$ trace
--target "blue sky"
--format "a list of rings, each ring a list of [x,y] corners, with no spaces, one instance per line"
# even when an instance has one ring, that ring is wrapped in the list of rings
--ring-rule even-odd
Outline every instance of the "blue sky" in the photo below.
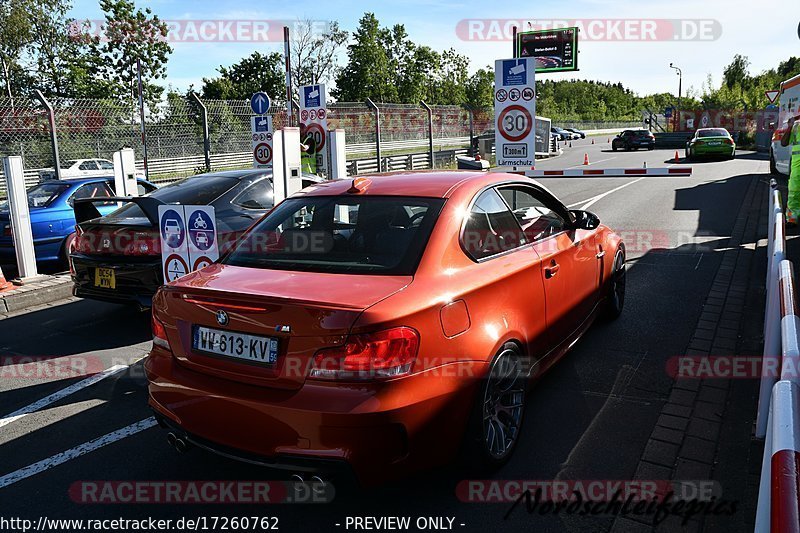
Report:
[[[307,18],[321,21],[336,20],[345,30],[353,30],[364,11],[375,12],[382,25],[404,24],[413,41],[441,50],[452,47],[470,58],[472,71],[510,55],[511,42],[476,39],[488,35],[506,20],[533,21],[584,21],[592,24],[594,39],[584,38],[580,44],[579,73],[550,75],[552,79],[575,77],[622,83],[639,94],[677,90],[677,76],[668,66],[671,61],[683,69],[683,87],[700,90],[709,73],[718,84],[723,67],[737,52],[750,57],[752,73],[773,67],[791,55],[800,55],[797,0],[772,0],[767,3],[750,0],[577,0],[554,2],[496,2],[468,0],[416,0],[369,2],[351,2],[340,0],[301,3],[269,0],[250,2],[239,0],[138,0],[137,7],[150,6],[162,19],[195,22],[215,20],[240,21],[246,30],[253,21],[294,21]],[[219,65],[229,65],[255,51],[282,51],[282,43],[240,42],[182,42],[173,44],[174,52],[169,59],[167,84],[184,91],[193,82],[197,87],[203,77],[214,76]],[[643,19],[643,26],[631,25],[629,35],[641,35],[639,28],[670,28],[673,20],[685,20],[684,32],[722,30],[718,38],[702,41],[676,40],[601,40],[603,33],[614,32],[614,23],[608,19]],[[97,0],[75,0],[71,16],[81,19],[103,19]],[[463,39],[456,28],[467,28],[467,23],[458,24],[464,19],[473,19],[473,40]]]

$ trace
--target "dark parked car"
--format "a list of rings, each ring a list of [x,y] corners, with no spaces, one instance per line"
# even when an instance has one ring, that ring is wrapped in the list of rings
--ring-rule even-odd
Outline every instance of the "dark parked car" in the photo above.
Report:
[[[132,303],[144,308],[151,305],[152,296],[163,281],[158,223],[158,204],[211,205],[215,210],[220,255],[224,253],[241,233],[273,207],[273,192],[271,171],[263,170],[241,170],[196,175],[160,188],[149,196],[135,199],[110,213],[103,216],[92,210],[93,201],[78,202],[76,206],[77,233],[70,255],[70,268],[74,285],[73,294],[80,297],[120,303]],[[317,176],[304,176],[304,185],[320,181]]]
[[[653,150],[655,146],[655,136],[648,130],[625,130],[612,140],[612,151],[623,149],[627,151],[642,148]]]
[[[581,140],[586,138],[586,133],[578,129],[574,128],[565,128],[565,130],[573,133],[579,136],[580,136]]]
[[[571,140],[573,136],[572,132],[567,131],[558,127],[551,127],[551,133],[558,135],[560,141],[566,141]]]
[[[75,220],[73,206],[75,201],[84,198],[100,198],[114,196],[114,176],[76,178],[57,180],[46,180],[28,189],[27,194],[36,260],[40,263],[61,263],[66,267],[68,241],[75,228]],[[2,201],[0,205],[0,264],[16,264],[16,256],[7,201]],[[138,195],[143,195],[156,190],[155,185],[143,179],[138,179]],[[97,208],[101,214],[108,214],[119,206],[114,202],[97,202]]]

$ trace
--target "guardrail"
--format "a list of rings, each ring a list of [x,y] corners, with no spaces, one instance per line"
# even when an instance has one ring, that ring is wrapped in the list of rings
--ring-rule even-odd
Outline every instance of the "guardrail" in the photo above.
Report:
[[[767,302],[764,327],[764,346],[758,412],[756,423],[756,436],[765,439],[755,527],[756,533],[800,533],[800,421],[800,393],[798,367],[800,360],[800,323],[792,262],[785,259],[785,219],[782,209],[781,196],[773,179],[769,197],[769,210],[767,289]]]

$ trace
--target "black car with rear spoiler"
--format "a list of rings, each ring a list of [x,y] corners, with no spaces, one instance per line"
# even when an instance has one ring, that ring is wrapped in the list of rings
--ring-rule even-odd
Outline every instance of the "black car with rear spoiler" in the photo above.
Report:
[[[171,204],[192,205],[212,205],[215,210],[220,255],[225,253],[240,235],[273,206],[272,176],[270,170],[254,170],[216,172],[194,176],[165,186],[141,198],[117,197],[92,198],[75,202],[76,232],[69,255],[70,270],[74,284],[73,294],[79,297],[119,303],[129,303],[144,308],[150,307],[153,295],[163,283],[158,214],[159,205]],[[103,217],[96,205],[108,205],[117,202],[122,206]],[[315,176],[303,176],[304,186],[322,181]]]

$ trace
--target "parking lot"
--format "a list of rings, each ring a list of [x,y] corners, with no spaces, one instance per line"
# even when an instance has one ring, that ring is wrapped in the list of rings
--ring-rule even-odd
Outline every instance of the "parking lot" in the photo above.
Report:
[[[521,440],[512,460],[493,476],[499,480],[713,479],[720,483],[725,498],[740,502],[733,516],[706,517],[705,531],[744,531],[752,528],[760,455],[752,453],[750,437],[756,402],[757,383],[743,380],[727,388],[701,389],[689,401],[678,401],[667,362],[689,352],[710,300],[721,290],[719,272],[729,269],[728,254],[735,253],[732,268],[748,281],[741,298],[741,310],[728,326],[732,352],[751,355],[761,327],[748,324],[748,317],[758,316],[766,255],[757,240],[765,236],[765,223],[753,209],[765,203],[769,163],[763,154],[740,152],[735,160],[692,162],[692,177],[653,176],[564,178],[542,178],[541,182],[570,207],[592,211],[627,240],[627,306],[617,322],[596,324],[551,371],[539,381],[530,395]],[[151,345],[150,315],[125,306],[73,299],[0,320],[0,406],[0,496],[5,516],[38,520],[45,512],[48,519],[118,518],[277,517],[277,529],[288,531],[355,529],[347,517],[380,516],[443,517],[442,528],[463,531],[492,531],[511,526],[537,531],[638,531],[642,524],[609,516],[590,517],[529,513],[520,507],[509,513],[510,504],[463,501],[463,469],[445,468],[377,488],[361,489],[345,480],[330,480],[337,493],[332,503],[218,504],[161,504],[91,503],[77,495],[84,482],[227,480],[252,481],[289,480],[291,473],[236,462],[195,448],[182,455],[166,444],[166,431],[155,426],[147,404],[147,387],[141,363]],[[603,136],[573,142],[561,157],[539,163],[536,168],[581,168],[586,153],[593,168],[672,167],[674,149],[614,153]],[[654,438],[654,428],[664,425],[667,403],[691,408],[703,401],[720,406],[716,420],[704,424],[703,450],[713,449],[712,456],[690,457],[684,447]],[[659,461],[653,441],[674,449],[673,467]],[[85,375],[70,377],[69,365],[77,361],[98,377],[87,384]],[[71,393],[47,398],[73,384]],[[686,529],[701,527],[692,519]],[[663,526],[680,528],[673,520]],[[30,364],[26,357],[43,360]]]

